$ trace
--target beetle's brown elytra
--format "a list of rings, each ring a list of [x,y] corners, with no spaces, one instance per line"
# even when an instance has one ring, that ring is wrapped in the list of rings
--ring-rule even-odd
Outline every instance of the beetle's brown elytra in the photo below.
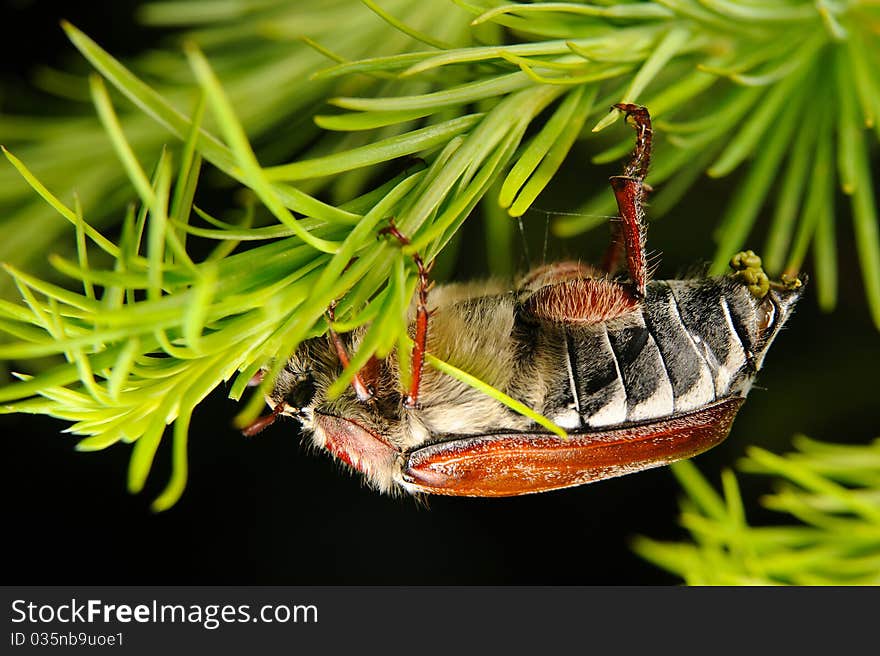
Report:
[[[308,340],[290,356],[267,399],[273,414],[256,421],[250,433],[259,431],[281,414],[296,417],[315,444],[361,473],[374,489],[466,496],[511,496],[563,488],[648,469],[699,454],[725,439],[771,344],[802,294],[800,280],[771,283],[760,268],[760,259],[749,251],[734,258],[732,276],[651,281],[646,268],[644,199],[653,133],[647,109],[635,105],[617,105],[636,130],[636,147],[621,176],[610,179],[621,219],[601,269],[569,261],[538,267],[510,288],[495,282],[442,285],[428,293],[428,267],[416,256],[420,279],[419,294],[412,311],[412,383],[402,390],[396,356],[369,362],[346,393],[332,401],[325,395],[367,329]],[[427,352],[480,379],[552,420],[567,431],[570,439],[562,439],[481,392],[422,363]],[[408,240],[392,223],[382,231],[404,243]],[[617,261],[625,261],[628,278],[613,279]]]

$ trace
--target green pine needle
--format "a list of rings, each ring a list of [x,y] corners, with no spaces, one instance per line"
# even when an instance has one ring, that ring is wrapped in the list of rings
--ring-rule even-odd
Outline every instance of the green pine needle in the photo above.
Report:
[[[866,445],[844,445],[821,443],[799,436],[795,441],[796,451],[781,457],[754,446],[739,466],[743,471],[774,477],[775,491],[762,499],[763,506],[789,516],[787,523],[757,526],[748,525],[741,496],[732,471],[723,472],[723,495],[718,494],[689,461],[673,464],[673,471],[689,496],[682,502],[681,524],[691,533],[691,542],[662,542],[639,536],[633,546],[643,558],[679,576],[689,585],[877,585],[880,581],[880,439]]]

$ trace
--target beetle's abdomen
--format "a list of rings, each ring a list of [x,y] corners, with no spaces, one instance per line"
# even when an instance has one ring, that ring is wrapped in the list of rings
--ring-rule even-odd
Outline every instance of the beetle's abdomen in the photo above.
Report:
[[[689,281],[657,281],[648,285],[646,298],[641,308],[623,317],[592,326],[563,326],[562,333],[565,343],[563,368],[569,380],[558,379],[557,384],[569,392],[556,396],[544,412],[568,429],[601,427],[660,418],[697,409],[713,402],[734,396],[745,396],[755,371],[750,362],[750,333],[747,326],[754,323],[754,306],[743,286],[725,278]]]

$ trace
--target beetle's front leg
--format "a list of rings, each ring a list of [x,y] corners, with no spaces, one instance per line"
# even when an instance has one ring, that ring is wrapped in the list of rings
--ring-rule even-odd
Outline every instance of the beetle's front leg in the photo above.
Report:
[[[411,377],[410,388],[403,401],[404,407],[410,409],[418,407],[418,401],[419,391],[426,350],[429,313],[427,307],[427,296],[430,286],[428,277],[433,264],[426,266],[418,253],[413,253],[412,257],[417,266],[419,278],[418,291],[418,303],[416,313],[416,331],[411,358]],[[411,242],[395,225],[393,219],[389,219],[389,226],[381,230],[379,234],[389,234],[396,238],[402,245],[407,245]]]
[[[635,149],[621,176],[615,176],[609,179],[618,204],[621,222],[618,229],[627,259],[627,265],[635,294],[640,298],[644,298],[647,275],[646,250],[646,226],[643,202],[646,186],[644,182],[650,161],[653,134],[650,116],[646,108],[632,104],[621,103],[613,106],[625,113],[628,120],[632,122],[637,134]],[[614,266],[612,250],[612,258],[607,262],[607,266]]]

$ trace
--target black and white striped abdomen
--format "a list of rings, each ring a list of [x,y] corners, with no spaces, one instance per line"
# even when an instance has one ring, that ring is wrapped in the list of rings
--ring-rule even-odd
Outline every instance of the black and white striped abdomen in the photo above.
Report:
[[[567,325],[563,330],[565,367],[568,380],[567,393],[556,397],[545,413],[566,429],[591,428],[660,418],[697,409],[717,400],[747,394],[755,372],[752,348],[755,332],[755,302],[745,287],[729,278],[657,281],[648,284],[645,302],[638,311],[597,325],[581,327]]]

